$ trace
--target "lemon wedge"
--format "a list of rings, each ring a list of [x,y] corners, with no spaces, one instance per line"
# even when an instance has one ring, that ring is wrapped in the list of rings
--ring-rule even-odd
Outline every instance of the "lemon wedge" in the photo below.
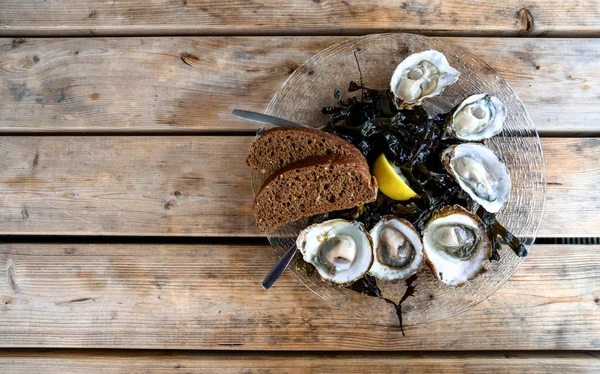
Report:
[[[385,155],[381,154],[376,160],[373,165],[373,173],[377,180],[381,192],[393,200],[403,201],[419,196],[410,187],[408,181],[397,166],[389,162]]]

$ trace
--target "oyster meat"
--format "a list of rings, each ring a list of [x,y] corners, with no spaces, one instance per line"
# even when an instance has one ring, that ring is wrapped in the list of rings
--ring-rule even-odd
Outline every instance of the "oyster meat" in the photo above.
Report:
[[[348,221],[341,219],[335,219],[309,226],[301,232],[297,239],[297,246],[303,255],[304,260],[314,266],[322,278],[333,283],[343,285],[351,283],[365,275],[371,267],[373,260],[372,245],[370,237],[361,223]]]
[[[495,213],[499,211],[510,195],[511,183],[510,176],[506,167],[490,149],[483,145],[472,143],[465,143],[451,146],[442,152],[441,156],[441,160],[447,170],[456,180],[462,189],[466,192],[479,204],[490,213]]]
[[[422,244],[420,239],[420,235],[408,221],[391,216],[386,216],[373,227],[370,233],[373,243],[374,262],[369,272],[370,275],[381,279],[390,280],[405,279],[416,273],[422,264],[423,258]]]
[[[478,217],[458,205],[444,207],[433,214],[423,233],[423,247],[426,261],[434,274],[443,283],[454,286],[460,285],[479,274],[484,268],[485,261],[489,259],[492,252],[492,248],[486,233],[485,225]]]
[[[490,138],[501,132],[507,115],[505,108],[501,101],[497,97],[487,94],[471,95],[458,105],[451,113],[446,129],[446,137],[455,137],[462,140],[469,141],[477,141]]]
[[[405,59],[398,65],[393,74],[391,80],[391,90],[396,98],[396,104],[401,108],[412,107],[416,105],[420,105],[424,99],[438,95],[442,92],[444,88],[456,82],[459,77],[460,73],[450,66],[445,56],[440,52],[433,50],[429,50],[423,52],[412,54]]]

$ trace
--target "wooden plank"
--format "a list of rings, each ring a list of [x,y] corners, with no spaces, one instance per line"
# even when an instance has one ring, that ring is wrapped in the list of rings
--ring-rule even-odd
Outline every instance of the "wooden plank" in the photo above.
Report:
[[[0,234],[93,235],[166,235],[189,236],[263,236],[255,228],[251,214],[252,194],[250,183],[250,170],[244,162],[253,137],[178,136],[110,137],[5,136],[0,139],[0,214]],[[597,215],[600,205],[597,181],[600,176],[600,139],[584,138],[544,138],[543,143],[547,161],[548,191],[547,205],[539,235],[543,237],[557,237],[600,236]]]
[[[0,249],[0,267],[7,274],[0,281],[0,347],[204,349],[275,350],[521,350],[597,349],[600,339],[600,245],[538,245],[509,281],[485,301],[460,315],[425,325],[407,326],[403,337],[398,327],[366,321],[330,306],[303,286],[288,272],[268,291],[261,288],[260,282],[277,257],[269,246],[171,245],[1,244]]]
[[[237,38],[228,38],[10,39],[0,39],[0,132],[98,132],[141,132],[254,131],[255,125],[232,117],[231,110],[235,107],[262,111],[287,77],[310,56],[345,38],[317,37],[271,37]],[[450,40],[486,61],[509,82],[521,98],[541,133],[558,132],[573,134],[598,133],[599,129],[595,120],[600,114],[596,101],[600,94],[600,75],[595,63],[600,57],[600,39],[563,39],[451,38]]]
[[[8,214],[1,219],[7,224],[0,232],[29,234],[132,235],[198,235],[202,236],[257,235],[251,214],[252,194],[250,184],[250,170],[244,162],[253,137],[158,137],[7,137],[0,139],[0,166],[4,171],[0,177],[0,194],[1,210]]]
[[[600,232],[598,228],[598,212],[600,212],[600,190],[597,183],[600,177],[600,153],[594,150],[600,145],[600,139],[564,139],[557,138],[542,140],[547,170],[547,196],[546,207],[540,229],[540,236],[596,237],[600,237]]]
[[[41,351],[0,351],[0,371],[14,373],[36,373],[42,368],[47,372],[62,372],[66,367],[70,373],[147,373],[179,371],[209,373],[238,373],[242,372],[263,373],[356,373],[427,372],[464,374],[488,372],[501,373],[594,373],[600,371],[600,362],[598,354],[593,352],[505,353],[501,352],[457,354],[431,353],[410,354],[404,353],[275,353],[227,353],[159,352],[71,351],[55,350]]]
[[[460,33],[494,35],[532,34],[537,35],[554,34],[567,35],[596,34],[600,27],[600,13],[598,1],[563,2],[558,0],[530,0],[526,5],[516,0],[500,2],[489,0],[470,2],[455,0],[432,4],[426,0],[418,0],[391,2],[376,0],[367,3],[356,0],[323,0],[280,2],[273,0],[254,2],[239,0],[228,1],[200,0],[163,1],[119,0],[106,2],[80,1],[75,4],[66,0],[48,2],[4,0],[0,14],[0,33],[7,35],[102,35],[195,34],[200,35],[223,34],[358,34],[378,32],[384,30],[422,32],[433,34],[455,34]]]

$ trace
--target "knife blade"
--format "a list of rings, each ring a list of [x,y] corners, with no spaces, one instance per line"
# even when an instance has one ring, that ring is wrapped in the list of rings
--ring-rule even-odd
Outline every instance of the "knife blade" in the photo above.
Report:
[[[277,262],[271,269],[267,275],[264,279],[261,286],[265,289],[269,289],[279,278],[288,267],[294,257],[298,251],[297,245],[292,245],[286,252]]]
[[[263,114],[256,112],[237,109],[232,110],[232,114],[240,118],[256,122],[278,126],[285,126],[302,127],[309,128],[310,126],[305,125],[294,122],[277,117]]]

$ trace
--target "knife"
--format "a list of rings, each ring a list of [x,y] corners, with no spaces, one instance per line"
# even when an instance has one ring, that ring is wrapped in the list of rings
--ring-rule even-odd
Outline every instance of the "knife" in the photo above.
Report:
[[[309,128],[311,127],[277,117],[256,112],[237,109],[233,109],[232,114],[240,118],[256,122],[278,126],[304,127]],[[269,289],[279,278],[289,265],[298,251],[296,245],[293,245],[283,254],[264,279],[261,286],[265,289]]]
[[[287,252],[283,255],[280,258],[267,275],[264,279],[261,286],[265,289],[269,289],[279,278],[288,266],[299,249],[294,245],[289,248]]]
[[[261,123],[274,125],[279,126],[284,126],[301,127],[310,128],[310,126],[301,124],[291,121],[283,119],[278,117],[267,115],[260,113],[256,112],[237,109],[232,110],[232,114],[240,118],[252,121]]]

